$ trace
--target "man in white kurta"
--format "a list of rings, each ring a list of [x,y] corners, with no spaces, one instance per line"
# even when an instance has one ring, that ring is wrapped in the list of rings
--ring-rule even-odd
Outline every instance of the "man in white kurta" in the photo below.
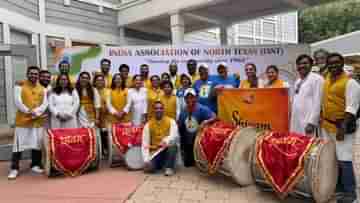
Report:
[[[142,153],[145,164],[145,172],[155,172],[160,169],[165,168],[165,175],[170,176],[174,174],[174,170],[176,162],[177,152],[177,144],[179,139],[178,128],[175,120],[171,118],[164,115],[164,105],[160,101],[156,101],[153,105],[155,115],[148,121],[144,127],[143,131],[142,144]]]
[[[327,67],[329,72],[326,78],[324,86],[324,92],[322,108],[321,123],[321,136],[326,139],[336,142],[336,154],[338,162],[339,174],[338,179],[337,192],[343,193],[345,202],[349,201],[350,202],[356,198],[355,189],[355,181],[352,163],[352,147],[356,129],[356,114],[359,108],[360,102],[360,85],[355,80],[348,77],[344,70],[344,58],[340,55],[332,52],[327,59]]]
[[[295,92],[292,101],[290,131],[303,134],[313,134],[319,125],[320,112],[321,108],[321,100],[322,96],[324,79],[319,75],[311,72],[312,65],[313,61],[310,56],[304,55],[300,55],[296,61],[297,66],[297,70],[299,74],[300,78],[295,82]]]
[[[9,176],[7,177],[10,179],[14,179],[17,177],[19,169],[19,162],[21,158],[21,153],[26,150],[32,150],[32,164],[31,162],[32,171],[38,173],[42,173],[41,164],[41,145],[43,133],[43,126],[46,120],[44,112],[46,111],[48,103],[47,100],[46,89],[39,84],[38,80],[40,71],[38,67],[29,67],[27,71],[27,79],[22,86],[16,86],[14,89],[14,99],[17,110],[15,124],[15,132],[12,158]]]

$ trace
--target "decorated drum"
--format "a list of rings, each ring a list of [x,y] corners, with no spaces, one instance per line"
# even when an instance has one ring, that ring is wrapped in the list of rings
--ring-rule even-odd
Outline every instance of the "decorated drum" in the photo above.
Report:
[[[109,134],[108,138],[109,148],[109,157],[108,162],[111,167],[118,166],[122,164],[126,165],[128,169],[133,170],[138,170],[143,168],[144,162],[142,156],[141,150],[142,134],[143,126],[135,126],[130,123],[118,123],[112,125],[111,129],[108,130]]]
[[[47,131],[46,136],[44,136],[43,159],[46,175],[50,177],[59,175],[76,176],[81,174],[86,171],[96,170],[99,168],[101,159],[101,141],[99,133],[95,129],[87,128],[71,128],[69,129],[51,129]]]
[[[253,128],[241,128],[230,125],[232,124],[228,124],[218,121],[214,123],[206,126],[201,126],[200,130],[196,137],[194,147],[194,156],[196,165],[201,171],[209,174],[220,173],[230,177],[241,186],[253,184],[253,179],[251,175],[249,154],[250,155],[251,148],[260,132]]]
[[[353,162],[354,174],[356,179],[356,183],[360,183],[360,131],[359,122],[360,120],[358,120],[358,125],[357,130],[354,137],[353,146]],[[360,184],[356,184],[357,186],[356,185],[357,198],[360,199]]]
[[[318,203],[328,202],[333,196],[335,191],[337,180],[337,164],[335,146],[334,142],[321,139],[293,133],[286,133],[284,134],[272,132],[267,132],[262,136],[258,137],[251,151],[251,168],[253,176],[257,185],[264,190],[275,191],[280,198],[284,198],[288,195],[314,200]]]

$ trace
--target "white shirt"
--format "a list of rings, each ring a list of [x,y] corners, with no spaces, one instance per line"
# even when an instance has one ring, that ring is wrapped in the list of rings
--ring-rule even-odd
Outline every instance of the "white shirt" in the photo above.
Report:
[[[49,109],[51,113],[51,127],[54,128],[73,128],[77,127],[76,122],[77,124],[76,114],[78,110],[80,102],[79,97],[75,90],[73,90],[71,95],[67,92],[63,92],[59,94],[59,95],[54,92],[51,93],[49,97]],[[66,114],[72,116],[72,119],[64,122],[62,122],[58,119],[55,117],[59,114],[62,115]]]
[[[134,88],[132,88],[128,90],[127,103],[123,111],[127,113],[132,112],[132,121],[134,125],[140,125],[142,122],[143,114],[147,114],[147,92],[146,88],[141,88],[138,90]]]
[[[150,133],[149,124],[147,123],[144,127],[142,137],[142,155],[145,163],[146,162],[150,161],[150,157],[151,158],[149,147],[150,149],[150,143],[151,137]],[[173,145],[177,144],[176,141],[178,140],[179,136],[178,131],[178,127],[175,121],[176,120],[171,119],[170,124],[170,126],[169,135],[165,136],[162,140],[162,142],[164,142],[168,145]]]
[[[291,132],[295,132],[305,134],[305,128],[308,123],[312,124],[316,126],[319,126],[320,113],[322,100],[323,92],[324,79],[319,75],[315,73],[310,72],[306,78],[302,79],[299,78],[295,83],[295,92],[297,88],[298,90],[297,94],[296,91],[293,96],[291,112],[291,116],[290,129]]]

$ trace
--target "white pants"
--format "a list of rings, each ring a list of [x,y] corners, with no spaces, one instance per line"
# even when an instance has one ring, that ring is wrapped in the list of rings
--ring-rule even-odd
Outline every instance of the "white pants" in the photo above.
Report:
[[[41,149],[41,145],[43,137],[44,129],[42,128],[26,128],[16,127],[15,130],[14,142],[13,147],[13,152],[20,152],[31,149]]]

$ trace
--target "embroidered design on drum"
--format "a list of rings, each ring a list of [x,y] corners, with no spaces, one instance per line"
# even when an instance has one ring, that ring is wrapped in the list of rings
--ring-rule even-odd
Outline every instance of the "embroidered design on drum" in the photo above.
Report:
[[[55,169],[61,172],[66,175],[74,177],[79,175],[83,173],[89,167],[92,162],[96,160],[97,153],[96,148],[96,134],[94,129],[86,128],[76,128],[72,129],[58,129],[48,130],[49,138],[49,155],[54,162]],[[74,161],[74,156],[78,155],[76,161]]]
[[[272,187],[280,198],[284,199],[304,175],[304,165],[305,157],[307,157],[311,150],[312,146],[316,143],[315,139],[300,134],[288,133],[267,132],[266,134],[257,138],[255,146],[256,148],[256,162],[259,167],[262,174],[265,179]]]
[[[255,96],[252,94],[248,95],[247,95],[242,98],[244,103],[249,104],[253,104],[255,99]]]

